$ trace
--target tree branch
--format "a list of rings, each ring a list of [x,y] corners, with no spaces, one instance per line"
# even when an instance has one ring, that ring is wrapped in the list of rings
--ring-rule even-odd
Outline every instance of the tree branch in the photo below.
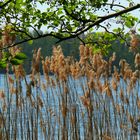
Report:
[[[81,34],[87,31],[91,28],[98,25],[106,20],[110,19],[111,18],[119,16],[125,13],[127,13],[137,9],[140,8],[140,4],[138,4],[132,7],[127,8],[116,13],[110,14],[106,16],[98,18],[95,22],[91,23],[90,21],[89,25],[86,26],[88,27],[85,27],[80,30],[79,30],[73,34],[69,33],[69,35],[70,36],[66,37],[59,35],[54,35],[53,33],[49,33],[48,35],[48,33],[43,35],[38,35],[37,37],[33,37],[23,40],[19,42],[17,42],[2,49],[4,49],[9,48],[23,43],[27,42],[31,40],[35,40],[40,38],[48,36],[52,36],[58,39],[59,39],[56,43],[56,44],[62,42],[62,41],[77,37]]]
[[[105,4],[110,6],[111,10],[113,7],[119,7],[125,9],[126,9],[126,7],[118,4],[110,3],[105,3]]]
[[[58,41],[57,43],[59,43],[65,40],[73,38],[87,31],[91,28],[98,25],[106,20],[110,19],[111,18],[119,16],[125,13],[127,13],[137,9],[140,8],[140,4],[138,4],[132,7],[128,8],[127,8],[123,10],[116,13],[110,14],[106,16],[98,18],[95,22],[89,25],[89,26],[78,33],[74,35],[64,38]]]
[[[4,8],[7,4],[11,2],[13,0],[9,0],[1,6],[0,5],[0,9]]]
[[[22,40],[18,42],[16,42],[8,46],[1,48],[0,49],[1,50],[7,49],[13,47],[27,42],[33,40],[35,40],[49,36],[52,36],[58,39],[61,39],[61,37],[59,37],[53,34],[49,33],[47,34],[41,35],[36,37],[32,37],[24,40]]]

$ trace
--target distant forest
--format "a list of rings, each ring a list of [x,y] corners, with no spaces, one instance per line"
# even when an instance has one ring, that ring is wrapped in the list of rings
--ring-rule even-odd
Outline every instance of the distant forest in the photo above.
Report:
[[[22,49],[22,50],[27,56],[27,58],[24,63],[24,67],[27,74],[29,74],[31,70],[31,64],[33,52],[33,50],[40,48],[41,48],[41,52],[44,59],[47,56],[51,56],[52,54],[53,45],[54,47],[57,40],[57,39],[53,37],[44,37],[46,38],[37,39],[39,40],[34,40],[32,44],[25,43],[21,45]],[[111,56],[113,52],[116,52],[116,57],[117,55],[115,62],[112,64],[117,66],[118,67],[119,67],[119,63],[120,59],[124,59],[129,63],[132,68],[134,68],[134,52],[130,52],[129,46],[125,45],[124,43],[120,43],[120,41],[118,40],[115,41],[110,44],[112,44],[109,50],[107,55],[103,57],[107,60],[108,60],[110,56]],[[79,60],[79,49],[80,41],[78,39],[74,38],[74,39],[67,40],[62,42],[59,44],[62,48],[63,52],[65,56],[71,56],[75,59]],[[137,52],[140,52],[140,46],[137,46]]]

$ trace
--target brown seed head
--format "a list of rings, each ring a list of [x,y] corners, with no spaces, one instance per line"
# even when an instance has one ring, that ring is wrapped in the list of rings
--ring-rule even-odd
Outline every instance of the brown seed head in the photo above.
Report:
[[[140,53],[137,53],[135,57],[135,67],[140,67]]]

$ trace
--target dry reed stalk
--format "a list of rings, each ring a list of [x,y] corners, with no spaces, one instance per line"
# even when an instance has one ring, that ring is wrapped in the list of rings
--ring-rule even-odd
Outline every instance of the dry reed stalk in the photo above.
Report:
[[[88,46],[85,46],[84,56],[87,58],[89,58],[90,52],[90,50]]]
[[[3,100],[5,99],[5,94],[3,90],[0,90],[0,99]]]
[[[112,74],[115,79],[117,82],[118,84],[120,81],[120,76],[118,71],[115,65],[114,68],[114,73]]]
[[[2,43],[3,41],[2,46],[6,46],[7,44],[7,46],[11,44],[15,41],[16,37],[16,35],[14,34],[10,34],[11,31],[12,33],[12,29],[10,28],[5,27],[5,28],[2,34]]]
[[[54,79],[52,78],[50,78],[51,84],[52,87],[56,87],[57,84],[56,83]]]
[[[125,102],[124,92],[122,88],[120,90],[120,99],[123,101],[121,102]]]
[[[130,68],[126,68],[128,69],[125,69],[125,71],[123,79],[124,79],[126,82],[128,78],[128,81],[132,76],[133,73],[131,69]]]
[[[39,109],[42,109],[44,105],[44,104],[41,98],[40,97],[40,96],[37,97]]]
[[[109,136],[105,134],[103,136],[103,140],[112,140],[114,139]]]
[[[118,114],[119,113],[120,115],[121,107],[119,104],[114,105],[116,106],[116,110]]]
[[[125,59],[121,59],[123,60],[120,60],[119,64],[121,67],[121,75],[124,76],[126,64],[126,60]]]
[[[85,46],[82,44],[81,43],[79,49],[80,53],[80,57],[83,57],[84,56]]]
[[[90,99],[84,96],[81,96],[80,98],[82,102],[82,103],[87,109],[90,105]]]
[[[93,48],[91,47],[89,47],[89,58],[92,59],[93,57]]]
[[[69,90],[67,86],[65,85],[64,84],[64,88],[63,91],[64,89],[64,94],[68,94],[69,92]]]
[[[111,74],[113,75],[110,79],[109,76],[112,67],[112,63],[116,58],[115,54],[110,58],[109,62],[105,61],[100,53],[93,55],[92,48],[88,48],[85,46],[81,46],[81,58],[80,62],[72,60],[72,58],[65,58],[62,52],[60,46],[53,48],[53,55],[51,58],[49,57],[42,61],[43,73],[46,77],[46,83],[44,83],[40,77],[39,71],[39,66],[41,58],[41,50],[35,51],[33,58],[31,78],[29,84],[26,80],[26,97],[22,97],[23,91],[19,91],[19,85],[22,79],[20,78],[25,76],[22,71],[22,68],[18,67],[13,68],[14,72],[18,74],[17,79],[17,85],[14,90],[14,78],[8,77],[8,80],[11,93],[16,93],[17,99],[16,109],[17,115],[12,115],[10,116],[17,119],[12,119],[13,123],[10,122],[12,126],[12,132],[15,138],[21,133],[21,139],[31,139],[29,138],[35,139],[40,133],[38,128],[40,128],[46,139],[55,139],[55,138],[67,140],[68,138],[73,139],[80,139],[80,133],[83,133],[84,138],[94,139],[101,139],[110,140],[119,135],[115,133],[120,125],[123,134],[128,134],[121,125],[126,123],[127,128],[130,121],[132,132],[136,131],[135,118],[130,119],[130,114],[137,117],[136,110],[140,108],[138,95],[135,95],[136,92],[137,82],[139,78],[139,70],[133,72],[128,65],[124,59],[121,63],[120,61],[121,68],[121,72],[120,74],[115,66],[114,73]],[[126,89],[129,85],[132,89],[132,95],[138,96],[136,101],[134,97],[132,97],[132,103],[131,98]],[[6,110],[2,109],[3,115],[7,109],[7,103],[3,97],[2,97],[1,101],[3,106],[5,105],[5,109]],[[16,124],[18,119],[20,119],[21,130],[17,130]],[[13,99],[14,94],[11,97],[11,111],[13,111],[12,107]],[[71,106],[72,102],[76,103],[76,107]],[[108,129],[106,134],[102,135],[106,128]],[[133,106],[133,111],[131,114],[131,102]],[[49,74],[50,72],[54,74],[52,78]],[[139,57],[136,63],[139,64]],[[119,78],[122,74],[123,79]],[[116,94],[116,99],[114,98],[114,94]],[[46,115],[43,118],[43,112]],[[99,94],[105,92],[107,94]],[[29,127],[32,131],[30,133]],[[59,134],[54,135],[55,132]],[[33,89],[34,93],[31,93]],[[80,93],[80,99],[78,98]],[[124,122],[128,120],[128,123]],[[6,128],[8,131],[8,126]],[[51,107],[54,105],[54,108]],[[17,68],[19,71],[17,72]]]
[[[109,86],[106,87],[106,92],[107,96],[113,99],[112,92]]]
[[[13,86],[15,85],[10,86],[10,90],[9,88],[11,94],[16,94],[17,93],[17,89]]]
[[[96,84],[96,89],[99,93],[103,93],[104,86],[102,84],[100,80],[98,80]]]
[[[62,103],[61,110],[63,118],[66,118],[68,110],[68,109],[64,103]]]
[[[47,85],[43,82],[42,81],[41,88],[42,89],[45,91],[47,90]]]
[[[48,65],[44,62],[46,61],[42,60],[42,65],[43,73],[47,81],[49,76],[48,73],[49,75]]]
[[[66,82],[67,80],[66,70],[63,68],[64,69],[60,69],[59,72],[59,79]]]
[[[9,83],[13,84],[14,82],[13,78],[9,75],[8,76]]]
[[[7,111],[8,106],[5,100],[4,101],[2,105],[2,111],[5,112]]]
[[[137,106],[139,110],[140,108],[140,98],[138,96],[137,101]]]
[[[138,79],[137,78],[134,74],[133,74],[130,80],[130,84],[131,83],[133,88],[134,88]]]
[[[39,73],[40,69],[40,65],[41,55],[41,48],[37,49],[39,50],[34,50],[32,62],[32,69],[31,67],[32,73],[31,72],[32,78],[37,74],[35,73]]]
[[[136,52],[138,48],[136,48],[140,45],[140,41],[138,37],[135,33],[131,34],[130,49],[129,47],[130,51],[135,52]]]
[[[94,90],[94,92],[96,88],[95,87],[95,83],[93,79],[90,79],[89,83],[88,81],[88,86],[90,90]]]
[[[80,69],[80,67],[78,66],[78,62],[75,66],[74,64],[70,66],[70,71],[73,78],[76,79],[79,77]]]
[[[13,69],[16,79],[22,78],[23,80],[25,76],[26,75],[24,69],[22,65],[18,65],[20,66],[13,66]]]
[[[140,53],[137,53],[135,57],[135,61],[134,61],[136,69],[137,68],[139,68],[140,66]]]
[[[113,90],[117,91],[118,86],[117,83],[113,77],[111,83]]]

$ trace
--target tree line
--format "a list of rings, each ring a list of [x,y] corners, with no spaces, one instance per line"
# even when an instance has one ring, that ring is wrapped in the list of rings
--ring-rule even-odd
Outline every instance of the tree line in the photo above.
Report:
[[[125,59],[133,69],[134,67],[134,61],[135,53],[136,53],[140,52],[140,46],[136,46],[135,49],[136,50],[131,50],[131,48],[130,44],[126,44],[126,42],[120,42],[122,41],[117,39],[109,43],[110,44],[107,50],[106,48],[104,53],[103,51],[104,60],[105,59],[110,60],[108,59],[112,56],[113,52],[115,52],[117,57],[114,63],[114,65],[116,65],[119,69],[119,62],[121,59]],[[22,52],[23,52],[27,55],[27,59],[25,60],[24,65],[26,65],[25,69],[27,73],[29,73],[31,68],[31,64],[32,58],[33,50],[40,48],[41,48],[42,57],[44,58],[47,56],[51,56],[52,54],[53,47],[54,47],[57,40],[56,38],[49,36],[51,37],[42,38],[38,40],[33,40],[35,41],[31,44],[26,43],[22,44]],[[60,45],[62,48],[65,57],[66,56],[72,56],[74,59],[79,60],[79,46],[81,42],[76,38],[68,40],[67,40],[56,45]],[[96,46],[93,46],[93,51],[94,51],[94,47]],[[97,48],[95,49],[96,51],[97,49]],[[130,42],[129,40],[128,42]]]

